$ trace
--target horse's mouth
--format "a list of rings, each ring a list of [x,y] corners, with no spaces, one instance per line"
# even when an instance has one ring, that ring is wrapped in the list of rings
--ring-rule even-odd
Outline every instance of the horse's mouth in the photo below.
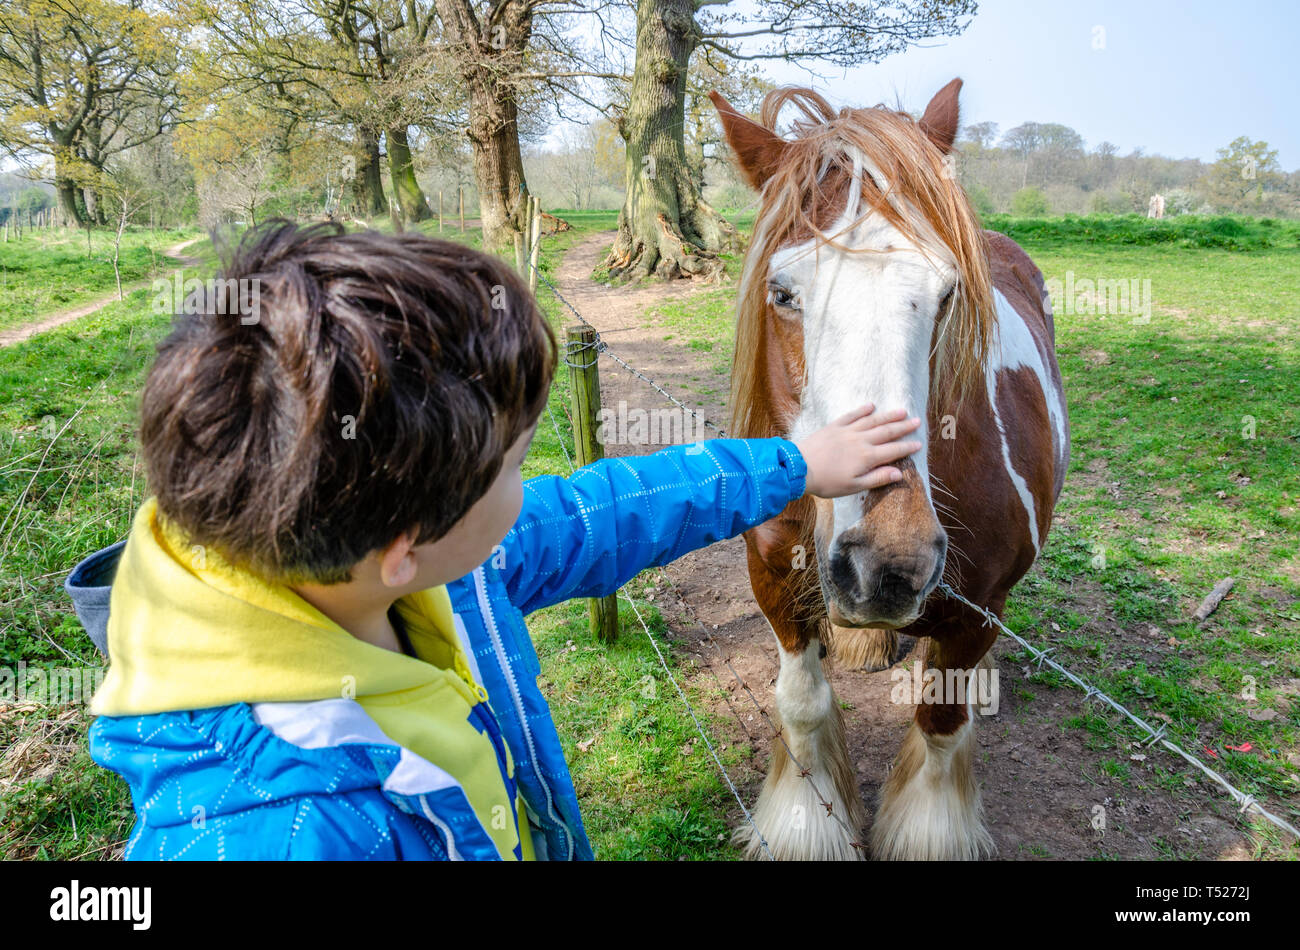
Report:
[[[915,622],[920,616],[920,609],[902,618],[887,618],[849,619],[840,612],[838,606],[832,603],[828,605],[828,615],[831,622],[834,626],[846,628],[893,629],[901,629]]]
[[[821,574],[824,600],[830,622],[835,626],[849,628],[900,629],[910,625],[919,619],[930,595],[941,580],[944,568],[944,561],[941,557],[935,565],[932,573],[920,591],[916,591],[906,602],[887,603],[875,598],[855,603],[849,602],[847,614],[841,591],[835,590],[833,584],[827,584],[825,571]]]

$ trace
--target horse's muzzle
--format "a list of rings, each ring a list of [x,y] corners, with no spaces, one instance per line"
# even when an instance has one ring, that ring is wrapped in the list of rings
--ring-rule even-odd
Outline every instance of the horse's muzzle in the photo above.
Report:
[[[948,544],[946,533],[941,529],[932,541],[922,543],[914,552],[878,551],[868,541],[853,539],[847,532],[832,544],[822,576],[823,590],[832,624],[845,627],[897,628],[908,625],[919,617],[925,600],[942,578]]]

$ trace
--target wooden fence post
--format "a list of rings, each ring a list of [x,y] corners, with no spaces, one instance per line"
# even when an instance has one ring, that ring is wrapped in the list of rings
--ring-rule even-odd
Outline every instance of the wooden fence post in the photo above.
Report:
[[[600,393],[595,330],[588,325],[569,327],[566,331],[566,362],[569,368],[576,466],[584,466],[604,457],[603,446],[597,437],[600,406]],[[616,640],[618,632],[618,612],[616,594],[589,600],[590,628],[594,636],[604,643],[611,644]]]
[[[459,187],[459,196],[460,230],[462,234],[465,232],[464,207],[464,202],[463,187]]]
[[[531,247],[530,251],[528,276],[530,292],[536,295],[538,284],[538,270],[540,255],[541,233],[541,223],[540,198],[533,197],[531,202],[532,212],[529,223],[529,232]]]
[[[439,192],[438,213],[438,231],[440,235],[443,233],[443,192],[440,188]]]

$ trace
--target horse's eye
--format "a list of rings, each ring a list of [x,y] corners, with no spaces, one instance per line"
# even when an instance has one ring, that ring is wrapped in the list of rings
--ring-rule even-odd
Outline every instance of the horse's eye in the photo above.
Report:
[[[776,306],[787,309],[797,309],[795,298],[785,288],[777,286],[773,286],[771,290],[773,301]]]

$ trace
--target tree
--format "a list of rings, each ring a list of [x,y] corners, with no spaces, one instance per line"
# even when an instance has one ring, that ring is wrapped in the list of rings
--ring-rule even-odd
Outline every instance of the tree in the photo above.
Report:
[[[1252,141],[1248,136],[1240,136],[1227,146],[1217,151],[1218,159],[1210,168],[1205,177],[1204,185],[1211,202],[1225,210],[1259,213],[1264,208],[1266,191],[1282,191],[1285,181],[1277,157],[1277,150],[1270,149],[1265,141]]]
[[[184,0],[192,15],[204,25],[209,40],[194,69],[204,79],[200,98],[210,102],[229,98],[233,92],[283,114],[290,123],[327,127],[344,148],[332,167],[346,178],[362,214],[380,214],[388,212],[383,186],[385,148],[393,195],[407,220],[423,220],[433,213],[416,178],[415,140],[453,133],[464,100],[451,78],[439,72],[431,47],[442,34],[432,2],[379,0]]]
[[[0,9],[0,148],[22,162],[35,153],[53,159],[56,193],[64,218],[86,224],[95,208],[93,185],[111,156],[159,136],[174,126],[179,106],[175,78],[182,33],[176,20],[142,0],[8,0]],[[83,196],[78,190],[88,183],[93,190]]]
[[[970,143],[975,145],[980,151],[992,147],[998,136],[998,123],[987,121],[966,126],[964,130],[965,140]]]
[[[589,125],[577,131],[566,131],[561,138],[562,149],[553,156],[550,164],[552,181],[563,193],[569,206],[577,210],[585,210],[590,206],[593,193],[600,183],[600,173],[595,150],[597,131]]]
[[[210,229],[235,217],[251,225],[257,223],[259,210],[271,197],[278,177],[277,167],[289,150],[290,123],[283,113],[263,108],[255,98],[238,97],[221,103],[220,108],[205,108],[203,117],[192,119],[178,132],[178,147],[194,167],[201,225]]]
[[[26,188],[19,194],[15,203],[16,210],[29,216],[34,216],[52,206],[53,200],[45,190],[35,186]]]
[[[135,214],[149,202],[148,187],[135,173],[128,163],[121,162],[105,169],[96,189],[112,210],[115,226],[112,261],[119,300],[124,299],[120,267],[120,248],[123,232]]]
[[[972,206],[978,215],[982,217],[995,213],[995,207],[993,201],[986,188],[980,185],[974,185],[966,190]]]
[[[1001,145],[1019,157],[1022,163],[1021,188],[1025,187],[1027,183],[1029,164],[1032,157],[1043,145],[1040,123],[1026,122],[1008,131],[1003,137]]]
[[[441,51],[461,80],[468,98],[468,120],[465,132],[471,144],[482,222],[484,247],[501,250],[525,229],[529,194],[520,148],[521,100],[531,95],[534,109],[524,102],[523,115],[539,115],[542,95],[551,95],[556,112],[563,116],[560,99],[565,96],[588,101],[572,81],[591,78],[618,79],[623,75],[600,68],[601,56],[581,54],[567,15],[575,0],[489,0],[476,4],[474,0],[435,0],[443,28]],[[596,64],[589,68],[574,68],[575,64]],[[599,14],[601,5],[591,9]]]
[[[593,131],[594,142],[593,149],[595,162],[600,173],[607,180],[622,183],[624,155],[621,138],[615,125],[609,120],[601,117],[589,126]]]
[[[636,58],[627,106],[617,123],[626,145],[625,169],[626,199],[619,220],[619,233],[607,261],[611,274],[635,278],[654,274],[665,278],[700,275],[710,279],[722,270],[717,254],[732,238],[735,229],[701,199],[700,184],[689,175],[684,143],[686,93],[692,55],[699,49],[715,64],[773,59],[847,67],[880,59],[923,38],[960,33],[976,6],[971,0],[758,0],[753,9],[727,0],[638,0],[636,19]]]
[[[1011,212],[1016,215],[1024,217],[1036,217],[1048,215],[1050,209],[1047,199],[1040,189],[1033,187],[1026,187],[1017,192],[1012,198],[1011,207]]]
[[[1076,131],[1066,126],[1056,123],[1045,123],[1038,126],[1038,131],[1042,149],[1063,155],[1076,156],[1082,153],[1084,145],[1084,139]]]

